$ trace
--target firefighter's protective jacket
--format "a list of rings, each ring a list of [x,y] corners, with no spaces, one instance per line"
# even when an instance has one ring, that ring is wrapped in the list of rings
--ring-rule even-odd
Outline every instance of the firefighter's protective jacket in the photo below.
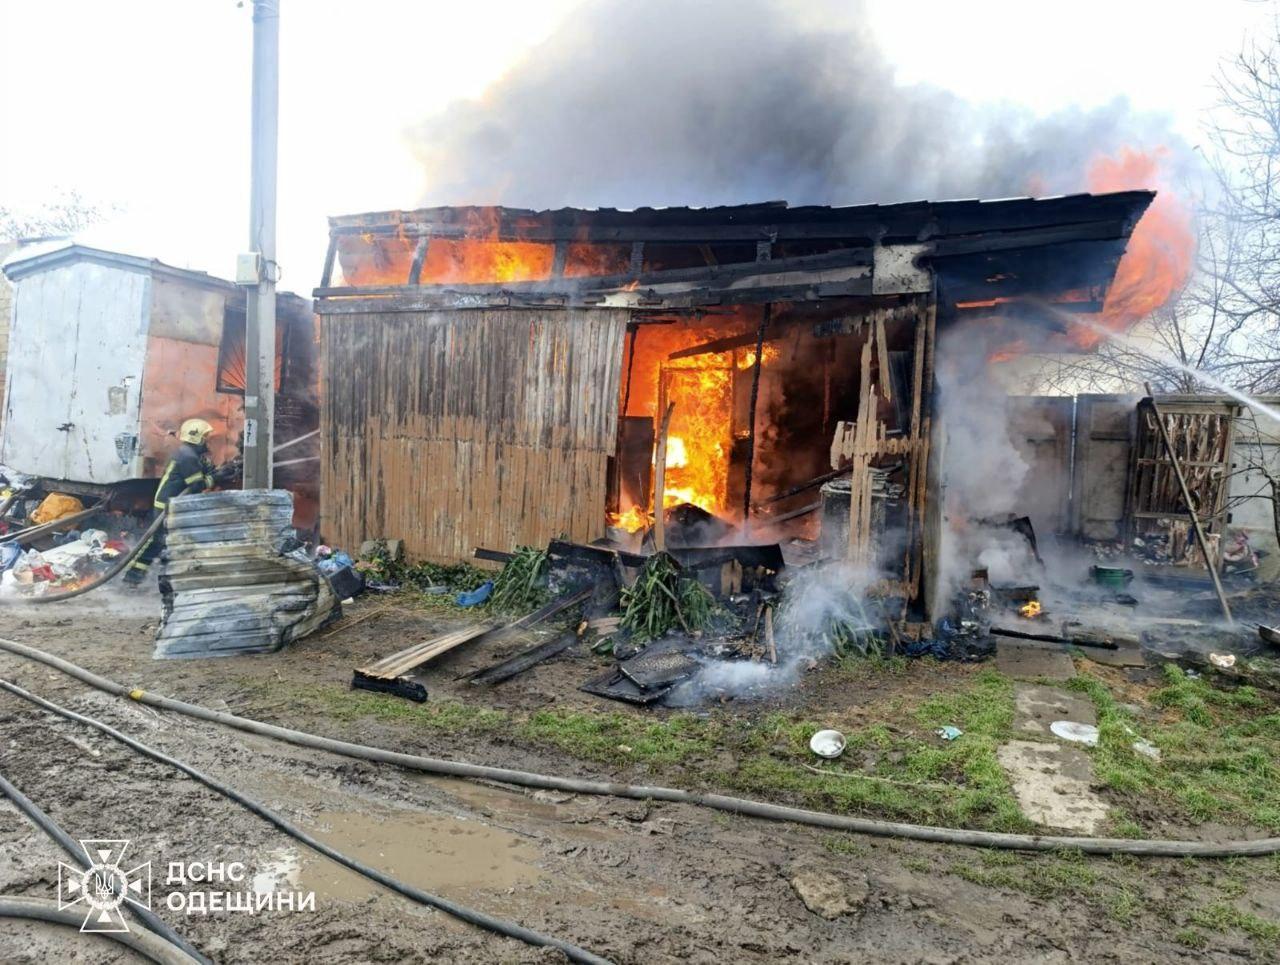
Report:
[[[185,492],[194,493],[200,492],[213,487],[215,468],[206,450],[187,443],[182,443],[168,464],[158,486],[154,501],[155,508],[164,510],[172,498]]]

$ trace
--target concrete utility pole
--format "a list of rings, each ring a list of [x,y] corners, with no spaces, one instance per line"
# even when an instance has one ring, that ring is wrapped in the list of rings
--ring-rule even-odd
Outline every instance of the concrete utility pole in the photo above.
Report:
[[[247,489],[272,487],[276,312],[276,193],[277,187],[279,0],[253,0],[253,47],[250,250],[258,255],[259,274],[256,286],[248,292],[246,318],[246,375],[243,486]]]

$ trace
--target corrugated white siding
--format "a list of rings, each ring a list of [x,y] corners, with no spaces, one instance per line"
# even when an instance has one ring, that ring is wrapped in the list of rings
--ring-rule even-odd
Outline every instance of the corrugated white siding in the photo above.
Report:
[[[138,434],[139,404],[146,345],[151,279],[146,273],[88,263],[76,263],[26,277],[17,284],[10,340],[3,434],[0,438],[0,462],[20,471],[54,478],[101,484],[113,483],[136,476],[135,459],[123,462],[117,452],[117,436]]]

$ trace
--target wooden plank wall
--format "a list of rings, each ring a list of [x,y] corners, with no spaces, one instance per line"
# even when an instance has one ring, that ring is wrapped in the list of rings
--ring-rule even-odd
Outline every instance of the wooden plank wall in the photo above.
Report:
[[[365,538],[402,538],[412,558],[442,560],[468,558],[477,545],[506,550],[521,544],[541,545],[557,535],[584,542],[603,535],[608,459],[616,444],[619,382],[628,312],[624,310],[469,310],[322,316],[321,531],[327,541],[354,551]]]

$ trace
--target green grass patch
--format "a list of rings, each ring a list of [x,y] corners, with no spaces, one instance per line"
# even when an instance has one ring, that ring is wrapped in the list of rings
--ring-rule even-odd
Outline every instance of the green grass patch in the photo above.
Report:
[[[975,884],[1023,894],[1040,901],[1070,899],[1088,904],[1120,923],[1131,921],[1142,909],[1141,893],[1135,885],[1131,871],[1123,862],[1088,857],[1078,852],[1067,851],[1035,855],[1009,851],[979,851],[975,856],[954,861],[947,870],[958,877]]]
[[[1216,902],[1193,913],[1191,917],[1192,923],[1208,929],[1224,932],[1238,930],[1256,941],[1269,944],[1280,942],[1280,922],[1264,919],[1254,914],[1242,911],[1225,902]]]
[[[843,856],[866,856],[869,852],[869,848],[858,839],[849,835],[828,835],[823,840],[823,846],[832,854]]]
[[[817,760],[808,747],[809,737],[823,725],[805,716],[780,712],[753,718],[716,712],[708,715],[589,711],[548,708],[525,714],[443,699],[416,704],[396,697],[338,687],[272,684],[260,690],[311,707],[344,724],[370,719],[434,733],[493,736],[526,746],[553,749],[574,758],[618,766],[641,765],[671,784],[774,800],[810,808],[930,824],[1021,831],[1032,827],[1020,813],[994,752],[1012,719],[1012,686],[1008,680],[989,670],[949,684],[949,690],[932,696],[907,723],[913,733],[880,722],[846,730],[849,750],[823,774],[810,770]],[[957,741],[944,742],[930,734],[934,724],[953,723],[966,732]]]
[[[1101,783],[1123,797],[1149,804],[1156,799],[1193,822],[1222,821],[1280,831],[1280,716],[1271,702],[1251,686],[1225,691],[1202,677],[1189,677],[1176,665],[1165,665],[1163,686],[1151,693],[1151,702],[1164,712],[1160,722],[1138,721],[1117,701],[1103,682],[1085,672],[1073,679],[1068,685],[1092,698],[1099,719],[1100,743],[1093,751],[1095,774]],[[1162,760],[1155,761],[1135,751],[1134,742],[1141,737],[1159,748]]]
[[[1174,941],[1186,947],[1199,950],[1208,946],[1208,938],[1201,932],[1194,928],[1189,927],[1178,930],[1174,935]]]

